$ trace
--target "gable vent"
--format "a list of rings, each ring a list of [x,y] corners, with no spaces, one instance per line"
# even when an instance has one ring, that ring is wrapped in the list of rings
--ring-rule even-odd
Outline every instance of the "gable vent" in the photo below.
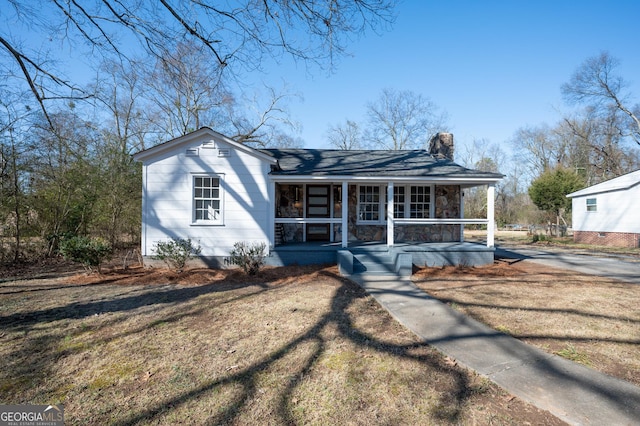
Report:
[[[231,150],[227,148],[228,149],[219,149],[218,152],[218,157],[227,157],[231,156]]]
[[[189,156],[198,156],[198,149],[196,148],[188,148],[186,151],[186,155]]]

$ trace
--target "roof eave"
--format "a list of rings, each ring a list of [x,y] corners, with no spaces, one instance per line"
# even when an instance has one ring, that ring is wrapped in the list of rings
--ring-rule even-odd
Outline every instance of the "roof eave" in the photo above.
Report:
[[[364,176],[342,175],[288,175],[272,174],[268,177],[273,181],[291,182],[310,181],[337,181],[360,182],[379,182],[383,181],[404,182],[412,182],[421,181],[435,183],[472,184],[476,185],[491,184],[499,182],[503,177],[457,177],[435,176]]]
[[[270,164],[277,164],[277,160],[271,156],[261,151],[232,140],[226,136],[207,127],[203,127],[190,133],[163,143],[139,152],[132,155],[135,161],[144,162],[171,150],[187,145],[207,135],[212,138],[216,138],[230,145],[235,149],[242,151],[261,159]]]

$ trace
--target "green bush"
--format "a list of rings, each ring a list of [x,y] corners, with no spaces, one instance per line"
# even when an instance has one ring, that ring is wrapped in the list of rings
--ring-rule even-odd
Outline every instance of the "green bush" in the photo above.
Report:
[[[534,234],[533,233],[532,240],[533,243],[546,241],[550,241],[550,239],[547,235],[543,234],[536,234],[538,233]]]
[[[92,271],[95,266],[100,273],[100,267],[103,261],[111,255],[112,251],[112,247],[106,240],[99,238],[91,238],[83,236],[75,236],[62,239],[59,244],[59,251],[65,259],[80,263],[88,270]]]
[[[174,238],[169,241],[163,241],[157,242],[154,246],[154,250],[155,254],[152,258],[165,262],[170,269],[174,269],[179,271],[183,269],[189,259],[200,254],[202,250],[200,246],[194,246],[191,239]]]
[[[262,266],[263,266],[266,254],[266,244],[263,242],[258,243],[236,242],[233,247],[232,251],[230,252],[231,260],[230,258],[231,263],[242,267],[245,273],[249,275],[253,275],[257,274]]]

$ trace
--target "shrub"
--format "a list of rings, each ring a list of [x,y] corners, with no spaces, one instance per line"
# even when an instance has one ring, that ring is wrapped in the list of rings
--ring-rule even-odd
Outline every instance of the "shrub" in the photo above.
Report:
[[[539,234],[537,233],[532,236],[532,242],[535,243],[539,242],[550,241],[550,239],[547,235],[543,234]]]
[[[59,251],[65,259],[80,263],[89,271],[92,271],[95,266],[100,273],[100,267],[103,261],[111,255],[112,251],[111,245],[105,240],[101,238],[90,238],[83,236],[74,236],[69,238],[65,238],[60,241],[59,247]]]
[[[157,242],[154,246],[154,250],[155,254],[154,259],[163,261],[170,269],[174,269],[179,271],[183,269],[187,261],[191,258],[200,254],[202,248],[198,245],[194,246],[191,239],[173,238],[169,241],[163,241]]]
[[[236,242],[233,247],[230,253],[231,259],[230,258],[231,263],[242,267],[245,273],[249,275],[253,275],[257,274],[264,263],[266,246],[265,242],[256,243]]]

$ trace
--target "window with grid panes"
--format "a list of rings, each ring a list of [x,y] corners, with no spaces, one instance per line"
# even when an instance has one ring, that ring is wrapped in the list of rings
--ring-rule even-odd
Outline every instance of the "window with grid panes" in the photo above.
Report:
[[[364,185],[359,187],[358,219],[362,221],[373,221],[378,222],[380,219],[380,187],[378,186]]]
[[[409,206],[410,212],[410,218],[430,218],[430,208],[431,188],[428,186],[410,186],[410,202]]]
[[[220,183],[220,178],[212,176],[193,176],[194,217],[194,221],[198,223],[222,223],[222,203]]]
[[[405,186],[394,186],[394,218],[405,218]],[[387,217],[387,205],[385,201],[385,220]],[[388,189],[385,192],[385,199],[386,201],[386,196]]]

